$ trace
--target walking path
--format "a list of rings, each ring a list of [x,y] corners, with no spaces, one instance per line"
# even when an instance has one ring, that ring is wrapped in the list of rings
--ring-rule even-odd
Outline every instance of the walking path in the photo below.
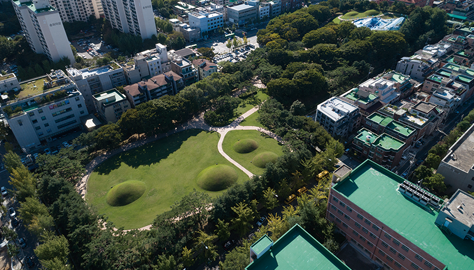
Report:
[[[253,174],[231,158],[223,151],[222,144],[227,133],[233,130],[257,130],[270,136],[281,143],[285,143],[282,138],[271,132],[262,128],[254,126],[240,126],[240,123],[246,118],[257,111],[259,106],[256,106],[245,113],[228,125],[223,127],[212,127],[206,124],[203,118],[204,112],[198,117],[193,118],[187,122],[168,132],[167,133],[153,136],[140,141],[133,142],[116,149],[107,152],[93,159],[86,167],[86,173],[76,185],[76,189],[84,200],[87,192],[87,183],[91,174],[96,167],[109,158],[117,154],[142,146],[146,144],[169,136],[182,131],[192,129],[201,129],[207,131],[213,131],[217,132],[221,135],[218,144],[218,150],[221,155],[251,178]]]

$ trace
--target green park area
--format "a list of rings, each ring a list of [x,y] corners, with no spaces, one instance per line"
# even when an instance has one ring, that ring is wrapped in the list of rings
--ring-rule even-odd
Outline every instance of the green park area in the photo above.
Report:
[[[348,12],[341,17],[342,19],[349,20],[358,19],[368,17],[372,17],[380,14],[382,13],[376,10],[367,10],[367,11],[360,13],[356,11],[352,11]]]
[[[223,143],[223,148],[224,152],[237,162],[246,168],[246,169],[255,174],[260,175],[264,172],[266,164],[269,162],[274,162],[279,156],[283,155],[282,146],[278,141],[265,134],[258,131],[252,130],[248,131],[238,130],[228,132]]]
[[[195,129],[181,132],[171,136],[119,154],[108,159],[94,170],[89,179],[86,200],[96,208],[100,214],[105,214],[116,227],[123,227],[127,229],[139,228],[151,224],[157,215],[170,210],[170,206],[195,189],[201,192],[205,192],[214,197],[223,193],[227,187],[237,182],[242,183],[249,179],[247,175],[234,166],[218,153],[217,146],[219,138],[219,133],[196,130]],[[281,154],[281,150],[274,152]]]
[[[257,118],[259,117],[259,111],[257,111],[255,112],[243,120],[240,124],[242,126],[255,126],[265,128],[258,120]]]

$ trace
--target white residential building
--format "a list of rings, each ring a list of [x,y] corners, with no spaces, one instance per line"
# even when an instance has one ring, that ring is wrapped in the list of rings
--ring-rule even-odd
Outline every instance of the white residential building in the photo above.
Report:
[[[146,77],[151,77],[167,72],[171,70],[171,65],[168,56],[167,47],[159,43],[155,45],[155,49],[147,50],[139,53],[128,63],[123,65],[123,69],[129,85],[136,83],[140,81]]]
[[[243,4],[234,6],[231,7],[227,7],[227,18],[231,23],[235,23],[243,25],[250,22],[255,20],[257,18],[258,8],[257,6],[254,6]]]
[[[93,99],[93,95],[126,84],[126,80],[124,71],[117,63],[113,62],[108,65],[96,68],[85,68],[80,70],[73,68],[67,69],[67,74],[76,84],[78,89],[84,97],[87,108],[91,113],[95,112],[95,108]]]
[[[429,102],[436,105],[440,108],[442,109],[448,114],[452,113],[461,103],[461,98],[454,93],[449,89],[444,87],[439,89],[438,88],[435,92],[434,91],[430,97]]]
[[[211,12],[203,11],[195,11],[197,12],[192,12],[188,14],[189,22],[190,27],[195,27],[200,28],[201,32],[201,34],[218,29],[223,27],[224,23],[223,14],[215,11]]]
[[[151,2],[151,0],[102,0],[102,5],[106,19],[110,22],[112,27],[124,33],[130,33],[142,37],[142,39],[147,39],[157,35],[156,27]]]
[[[45,54],[51,61],[56,62],[65,57],[69,58],[72,64],[75,60],[58,11],[50,5],[49,0],[38,0],[33,2],[26,0],[11,1],[14,8],[20,24],[24,33],[25,37],[33,51],[39,54]]]
[[[78,0],[74,1],[66,0],[50,0],[51,5],[59,11],[61,19],[64,22],[84,21],[88,21],[91,15],[96,15],[94,9],[93,1],[89,0]]]
[[[258,13],[258,16],[261,20],[266,18],[270,18],[271,12],[271,4],[267,2],[260,2]]]
[[[10,91],[18,89],[19,90],[20,89],[20,85],[16,76],[14,73],[8,73],[10,74],[1,75],[0,73],[0,93],[4,93]]]
[[[317,109],[315,117],[315,121],[319,122],[326,130],[329,133],[333,136],[345,137],[351,133],[360,123],[360,115],[359,108],[350,103],[345,101],[338,97],[332,97],[317,106]]]
[[[272,18],[280,15],[281,13],[281,0],[276,0],[269,2],[271,6],[271,16]]]
[[[130,102],[128,100],[124,95],[120,93],[115,89],[110,89],[110,90],[95,94],[93,97],[94,104],[101,120],[107,123],[111,122],[115,122],[120,119],[121,115],[127,110],[131,108]]]
[[[77,128],[81,126],[80,118],[89,114],[84,102],[83,96],[77,89],[75,84],[66,76],[62,70],[58,70],[47,75],[20,83],[21,88],[14,91],[18,99],[4,103],[1,107],[5,114],[7,122],[20,146],[28,152],[38,149],[43,141],[50,141],[54,137],[72,129]]]
[[[192,62],[192,63],[195,68],[198,69],[199,75],[199,79],[202,80],[207,77],[218,71],[217,66],[217,65],[206,59],[197,59]]]

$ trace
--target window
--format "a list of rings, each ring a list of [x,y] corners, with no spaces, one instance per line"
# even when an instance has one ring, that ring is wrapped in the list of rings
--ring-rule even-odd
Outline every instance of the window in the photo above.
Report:
[[[371,255],[370,251],[366,249],[363,250],[368,254]]]
[[[79,101],[80,98],[79,97],[75,97],[75,101]]]
[[[407,252],[410,250],[407,246],[403,245],[402,244],[402,249],[406,251]]]
[[[472,187],[472,185],[468,185],[468,188],[471,189]]]
[[[377,225],[373,224],[372,227],[374,229],[377,231],[379,230],[379,227]]]
[[[345,202],[344,204],[341,200],[339,203],[342,207],[345,207]]]
[[[42,121],[46,120],[46,118],[47,117],[43,116],[41,118]]]
[[[353,234],[357,236],[360,235],[354,230],[353,229]]]
[[[400,242],[398,240],[394,239],[393,238],[393,243],[398,246],[400,245]]]
[[[387,255],[386,257],[388,261],[393,262],[393,258],[391,258],[391,257]]]
[[[388,244],[383,241],[382,242],[382,246],[386,248],[388,247]]]
[[[363,237],[361,236],[359,237],[361,241],[365,243],[366,239]]]
[[[356,243],[357,242],[353,239],[351,239],[351,243],[352,241],[355,245]]]
[[[43,113],[43,109],[39,109],[38,112],[39,113]]]
[[[400,265],[402,264],[400,264],[397,262],[395,262],[394,265],[399,268],[403,267]]]
[[[340,201],[335,197],[333,197],[333,200],[337,202]]]
[[[35,130],[40,130],[41,128],[42,127],[39,126],[35,127]]]
[[[422,260],[423,262],[423,259],[420,255],[416,254],[415,257],[415,258],[421,262]]]
[[[359,223],[355,222],[355,226],[358,228],[361,228],[361,225]]]
[[[39,121],[35,119],[31,122],[34,124],[35,124]]]
[[[341,210],[337,210],[338,214],[343,215],[343,212]]]
[[[29,112],[28,115],[30,116],[34,116],[34,112]]]
[[[367,234],[368,232],[368,230],[367,229],[363,227],[362,230],[363,232]]]
[[[78,108],[82,108],[82,104],[78,104]]]
[[[336,222],[341,223],[341,220],[338,218],[336,218]]]
[[[336,217],[331,213],[329,214],[331,218],[332,218]]]
[[[385,253],[381,250],[379,248],[378,252],[380,255],[385,256]]]
[[[23,125],[21,120],[18,120],[18,125],[21,126]]]
[[[381,264],[383,263],[379,258],[375,258],[377,259],[375,260]]]
[[[348,220],[350,220],[350,217],[348,215],[344,215],[344,219],[345,218]]]
[[[390,241],[391,237],[389,234],[385,233],[384,236],[388,239],[389,239]]]
[[[376,239],[376,236],[374,234],[370,233],[370,236],[374,239]]]
[[[394,248],[390,247],[389,249],[393,254],[397,254],[397,252]]]
[[[46,127],[48,127],[50,125],[47,123],[43,125]]]
[[[367,242],[367,244],[369,247],[373,247],[373,244],[371,242]]]
[[[363,216],[359,214],[357,214],[357,217],[362,220],[363,220]]]
[[[350,212],[352,212],[352,209],[348,206],[345,208]]]
[[[338,208],[333,205],[331,205],[331,208],[335,210],[338,210],[336,209]]]
[[[411,264],[412,268],[417,269],[419,269],[419,267],[414,263]]]
[[[366,218],[364,222],[368,225],[370,226],[371,224],[372,223],[368,220]]]
[[[342,223],[343,227],[348,228],[348,225],[346,223]]]
[[[427,261],[425,261],[424,264],[426,266],[429,268],[432,268],[433,265],[429,262]]]
[[[42,132],[38,132],[38,136],[41,136],[45,133]]]
[[[84,113],[83,109],[81,112],[80,110],[80,114],[84,114]]]
[[[403,256],[403,255],[399,253],[398,256],[400,259],[405,260],[405,256]]]

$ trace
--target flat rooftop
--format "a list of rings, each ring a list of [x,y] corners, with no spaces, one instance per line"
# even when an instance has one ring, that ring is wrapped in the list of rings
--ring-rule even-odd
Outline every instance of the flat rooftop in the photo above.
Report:
[[[62,87],[62,86],[66,86],[73,83],[66,76],[62,71],[58,70],[48,75],[36,78],[37,79],[30,80],[20,83],[21,90],[17,94],[17,98],[20,100],[25,98],[39,95],[56,90]]]
[[[7,73],[9,74],[1,75],[0,73],[0,81],[8,79],[15,77],[14,73]]]
[[[269,251],[264,254],[258,259],[255,260],[246,267],[246,270],[287,270],[291,269],[306,270],[322,269],[327,270],[334,270],[338,269],[347,270],[351,269],[346,265],[307,232],[297,224],[296,224],[275,242]]]
[[[440,211],[444,212],[449,216],[461,223],[471,228],[474,223],[473,217],[474,211],[474,206],[473,202],[474,200],[472,196],[468,194],[464,191],[458,189],[455,193]]]
[[[234,10],[239,11],[251,8],[256,8],[254,7],[249,5],[243,4],[239,5],[237,5],[232,7],[228,7],[228,9],[230,9]]]
[[[474,124],[458,139],[455,144],[451,146],[448,152],[448,155],[443,158],[442,162],[446,163],[461,170],[465,172],[469,172],[474,165],[474,158],[473,160],[474,152]]]
[[[345,179],[335,185],[332,189],[342,195],[368,213],[447,266],[447,270],[459,270],[474,269],[474,244],[469,240],[463,240],[453,234],[445,234],[435,224],[438,212],[415,202],[406,197],[397,190],[398,186],[404,179],[370,160],[366,160],[359,166]],[[425,269],[424,264],[418,263],[421,268]]]
[[[364,142],[366,144],[371,144],[375,141],[378,136],[376,133],[375,135],[375,133],[363,128],[364,129],[359,130],[355,138],[353,139],[357,139]]]
[[[386,116],[380,114],[375,112],[376,113],[373,113],[367,117],[370,120],[380,125],[385,127],[390,124],[393,120],[393,118]]]
[[[357,88],[353,88],[352,91],[344,96],[342,96],[346,98],[355,101],[357,101],[363,104],[367,104],[377,99],[379,97],[376,95],[372,94],[372,93],[366,96],[359,95],[358,93],[359,89]]]
[[[404,136],[409,137],[415,132],[415,129],[404,125],[396,121],[392,121],[386,128],[391,130]]]
[[[436,105],[431,104],[426,102],[421,101],[412,108],[414,109],[427,114],[432,111],[432,110],[436,108]]]
[[[391,136],[387,134],[383,133],[373,142],[373,144],[382,148],[386,150],[399,150],[405,143],[402,141]]]
[[[352,113],[358,109],[359,108],[349,103],[344,101],[337,97],[333,97],[325,101],[317,106],[318,110],[319,111],[320,111],[330,118],[335,121],[337,121],[343,118],[348,114]]]
[[[125,99],[125,97],[115,89],[111,89],[113,90],[110,90],[93,95],[94,99],[95,99],[100,102],[102,102],[105,105],[111,104],[112,103],[119,102]],[[103,102],[102,101],[106,100]]]
[[[20,1],[16,0],[18,1],[13,1],[14,4],[21,7],[21,6],[25,6],[29,8],[31,10],[37,14],[44,12],[53,11],[55,11],[54,7],[50,6],[46,8],[38,9],[36,7],[33,2],[34,1],[28,2],[20,3]]]

